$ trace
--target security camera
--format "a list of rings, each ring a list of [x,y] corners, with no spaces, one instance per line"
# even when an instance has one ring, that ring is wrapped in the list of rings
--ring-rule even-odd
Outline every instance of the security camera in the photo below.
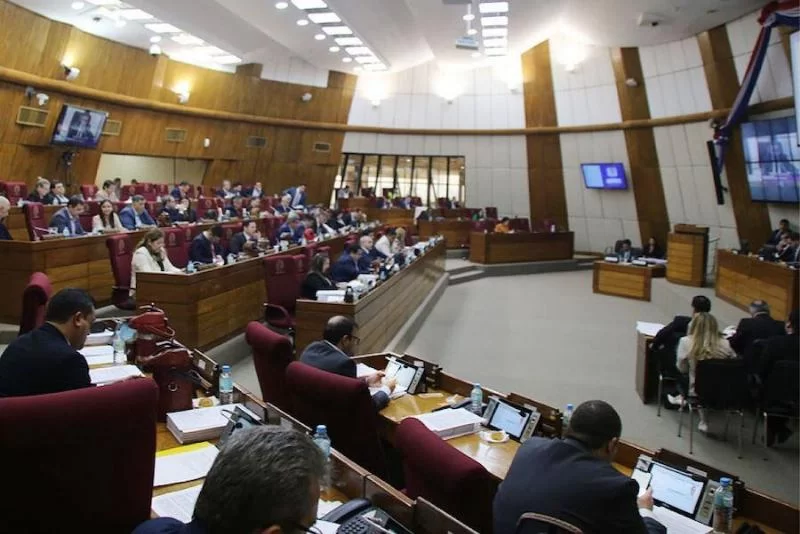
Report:
[[[301,100],[304,102],[308,102],[312,100],[313,96],[312,94],[307,92],[308,93],[304,93],[301,97]]]
[[[72,81],[78,78],[81,72],[79,68],[75,67],[70,67],[65,65],[64,70],[65,76],[68,81]]]
[[[152,44],[149,48],[149,54],[152,56],[158,56],[162,54],[162,50],[160,46],[157,44]]]
[[[49,95],[48,95],[44,93],[37,93],[36,96],[39,106],[45,106],[49,101]]]

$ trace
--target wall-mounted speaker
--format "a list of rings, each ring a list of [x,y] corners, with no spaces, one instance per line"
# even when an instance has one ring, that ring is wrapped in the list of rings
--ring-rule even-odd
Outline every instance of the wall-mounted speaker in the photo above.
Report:
[[[47,110],[32,107],[20,106],[17,113],[16,123],[21,125],[44,128],[49,114]]]

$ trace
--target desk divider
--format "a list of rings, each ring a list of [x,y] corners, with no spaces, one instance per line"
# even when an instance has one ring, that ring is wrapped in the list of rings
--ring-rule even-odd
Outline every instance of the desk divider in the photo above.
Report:
[[[373,505],[380,508],[386,512],[402,525],[413,532],[414,525],[414,501],[375,475],[369,474],[365,477],[364,492],[364,497],[372,502]]]

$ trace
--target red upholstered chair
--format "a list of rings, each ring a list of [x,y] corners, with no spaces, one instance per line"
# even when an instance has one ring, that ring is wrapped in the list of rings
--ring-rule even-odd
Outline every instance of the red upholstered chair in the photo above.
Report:
[[[272,205],[272,198],[270,197],[261,197],[259,206],[261,211],[271,211]]]
[[[296,301],[300,294],[300,285],[296,277],[296,263],[292,256],[283,255],[265,257],[263,261],[265,272],[265,285],[267,296],[267,302],[265,306],[265,319],[268,324],[276,328],[293,331],[295,326],[295,309]]]
[[[166,196],[170,194],[170,187],[168,184],[160,183],[158,184],[153,184],[153,186],[156,192],[156,195],[160,197]]]
[[[482,220],[480,221],[473,221],[472,224],[472,231],[479,232],[483,232],[489,230],[488,224],[486,220]]]
[[[510,228],[518,232],[530,232],[530,224],[528,218],[519,218],[515,217],[515,218],[510,219],[509,224]]]
[[[227,252],[229,245],[230,241],[235,234],[242,231],[242,222],[236,222],[234,223],[228,223],[221,225],[223,230],[223,234],[220,240],[220,244],[223,250]]]
[[[48,230],[47,226],[49,223],[45,218],[44,206],[40,203],[29,202],[23,206],[23,210],[25,217],[26,226],[28,230],[29,237],[31,241],[36,241],[40,240],[42,235],[47,234]]]
[[[52,294],[52,286],[46,274],[41,272],[35,272],[31,276],[27,285],[23,292],[22,303],[22,312],[20,322],[20,327],[18,335],[22,335],[41,326],[45,321],[45,314],[47,302]]]
[[[194,188],[193,190],[195,194],[195,198],[201,198],[205,196],[205,186],[201,185],[196,185],[198,186],[191,186]]]
[[[291,362],[287,368],[286,379],[292,405],[292,414],[311,427],[320,424],[326,425],[333,447],[366,469],[381,477],[386,477],[386,461],[377,426],[377,413],[374,407],[367,384],[364,380],[345,377],[318,369],[300,362]]]
[[[226,205],[226,200],[220,197],[214,197],[213,200],[215,204],[215,206],[219,209],[223,209]]]
[[[413,197],[412,198],[412,205],[416,207],[421,207],[422,205],[422,201],[421,197],[415,196]]]
[[[84,208],[84,212],[79,216],[79,220],[82,227],[86,232],[92,232],[92,220],[95,215],[99,214],[99,202],[93,201],[86,201]]]
[[[535,532],[543,534],[584,534],[581,529],[567,522],[551,516],[530,512],[526,512],[519,517],[515,532]]]
[[[291,404],[289,395],[286,385],[286,369],[293,360],[293,347],[290,339],[273,331],[257,321],[251,321],[246,328],[245,338],[252,351],[252,356],[261,391],[261,399],[291,413]]]
[[[218,188],[214,186],[211,186],[210,189],[210,196],[214,197],[215,196],[216,196]]]
[[[485,213],[486,218],[496,219],[500,218],[498,216],[498,209],[495,207],[485,207],[484,211]]]
[[[156,409],[158,388],[151,379],[139,379],[112,385],[36,396],[0,398],[0,468],[7,481],[13,481],[13,491],[5,491],[0,503],[4,532],[86,532],[129,533],[140,523],[150,518],[156,446]]]
[[[314,255],[317,253],[318,249],[318,244],[316,243],[308,243],[305,247],[305,252],[308,262],[307,266],[308,265],[310,265],[310,262]]]
[[[111,236],[106,239],[106,245],[109,251],[109,257],[115,281],[112,291],[111,299],[113,304],[120,309],[130,310],[135,309],[135,304],[129,296],[132,266],[133,248],[132,240],[128,234],[121,234]]]
[[[492,477],[488,471],[478,462],[451,446],[427,428],[422,422],[414,418],[405,418],[398,427],[395,436],[395,446],[402,457],[406,484],[405,492],[411,498],[423,497],[473,528],[480,532],[492,532],[492,505],[495,489]]]
[[[298,283],[302,288],[302,284],[307,274],[309,269],[310,261],[306,254],[301,254],[299,255],[294,255],[293,258],[295,262],[296,274],[296,279]]]
[[[137,194],[136,191],[136,186],[131,185],[127,185],[122,187],[120,195],[120,201],[125,201]]]
[[[3,193],[9,200],[12,205],[16,205],[20,199],[26,199],[28,195],[28,190],[25,182],[7,181],[0,181],[0,193]]]
[[[134,186],[135,195],[136,194],[143,196],[148,202],[152,202],[156,201],[157,193],[152,183],[141,183]]]
[[[175,267],[184,268],[188,262],[188,250],[185,244],[185,229],[181,228],[163,228],[165,246],[164,246],[170,261]]]
[[[206,212],[213,209],[217,208],[216,201],[212,198],[203,198],[198,200],[197,209],[197,213],[199,218],[204,217]]]
[[[93,184],[80,184],[80,190],[85,200],[93,200],[98,192],[98,187]]]
[[[436,199],[437,207],[441,209],[445,209],[448,208],[448,199],[445,197],[439,197]]]

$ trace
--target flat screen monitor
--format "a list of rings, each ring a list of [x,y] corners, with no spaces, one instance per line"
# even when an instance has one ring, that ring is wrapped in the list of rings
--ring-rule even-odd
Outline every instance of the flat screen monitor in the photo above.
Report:
[[[656,503],[667,506],[675,511],[691,517],[695,514],[698,502],[703,493],[705,482],[701,480],[695,480],[690,474],[679,471],[658,463],[653,463],[650,471],[652,476],[650,486],[653,491],[653,498]]]
[[[83,108],[67,104],[62,107],[51,141],[55,145],[88,148],[96,148],[108,116],[106,112]]]
[[[759,202],[792,203],[800,203],[800,149],[798,145],[797,122],[794,116],[774,119],[750,122],[742,124],[741,129],[748,183],[752,200]]]
[[[586,188],[595,189],[620,190],[626,190],[628,186],[623,163],[583,163],[581,168]]]

